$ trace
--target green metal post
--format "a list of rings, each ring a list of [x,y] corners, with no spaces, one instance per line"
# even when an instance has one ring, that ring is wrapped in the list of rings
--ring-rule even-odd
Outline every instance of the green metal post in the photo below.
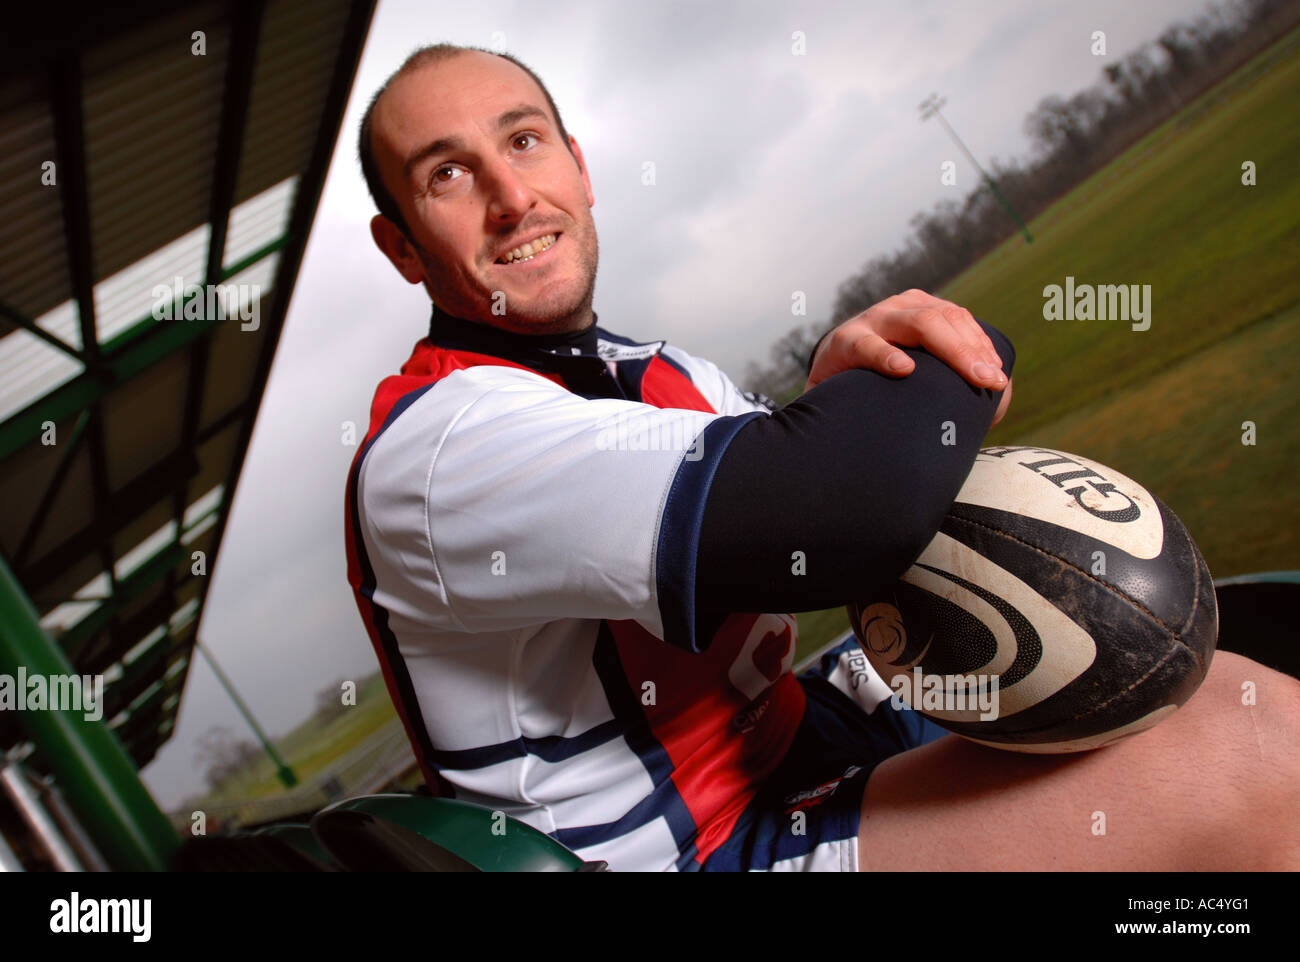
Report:
[[[220,668],[206,647],[196,639],[194,647],[200,651],[224,688],[260,742],[264,750],[276,767],[279,779],[286,787],[291,788],[297,785],[297,779],[292,770],[279,755],[228,678]]]
[[[1033,243],[1033,238],[1026,224],[1001,192],[993,178],[985,171],[940,111],[941,107],[946,103],[946,99],[941,100],[934,94],[919,106],[921,106],[923,120],[933,116],[937,118],[982,177],[989,186],[995,197],[1007,211],[1019,227],[1027,243]]]
[[[1020,228],[1027,242],[1032,243],[1033,239],[1028,228],[1015,210],[1002,194],[991,177],[983,168],[942,114],[938,107],[934,107],[933,113],[945,128],[972,164],[979,172],[989,186],[996,197],[1016,222]]]
[[[171,855],[179,844],[179,837],[140,779],[134,763],[103,719],[87,721],[82,710],[25,710],[17,713],[19,724],[38,747],[41,759],[47,764],[77,816],[114,869],[136,871],[167,870]],[[21,668],[26,676],[70,676],[76,673],[57,644],[40,627],[38,615],[5,561],[0,557],[0,672],[16,680]]]

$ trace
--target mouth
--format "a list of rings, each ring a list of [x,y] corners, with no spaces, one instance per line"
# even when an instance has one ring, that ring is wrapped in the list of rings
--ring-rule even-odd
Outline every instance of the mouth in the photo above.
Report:
[[[506,252],[496,259],[495,264],[508,266],[536,262],[555,245],[561,235],[559,231],[537,237]]]

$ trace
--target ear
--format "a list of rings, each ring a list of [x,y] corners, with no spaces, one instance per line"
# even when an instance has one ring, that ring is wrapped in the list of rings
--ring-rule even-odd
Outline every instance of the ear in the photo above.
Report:
[[[370,223],[371,233],[376,245],[409,284],[420,284],[425,278],[424,268],[416,254],[412,245],[396,224],[381,214],[375,214]]]
[[[570,134],[569,139],[571,150],[581,172],[584,185],[586,190],[587,200],[589,208],[594,206],[594,196],[588,171],[581,149],[576,139]]]

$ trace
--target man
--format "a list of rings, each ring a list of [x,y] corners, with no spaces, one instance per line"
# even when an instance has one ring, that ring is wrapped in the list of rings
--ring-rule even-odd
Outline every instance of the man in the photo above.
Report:
[[[828,608],[901,574],[935,534],[991,424],[1007,409],[1013,353],[1006,339],[956,306],[917,291],[894,296],[835,329],[816,349],[805,394],[778,412],[739,391],[714,365],[661,342],[640,345],[598,326],[592,309],[598,252],[587,163],[540,80],[511,57],[440,45],[415,53],[378,93],[361,127],[361,162],[380,213],[372,220],[372,238],[407,282],[423,284],[434,304],[430,333],[376,393],[370,430],[349,475],[347,518],[349,576],[392,695],[431,786],[508,813],[616,869],[1124,868],[1297,867],[1297,839],[1277,835],[1300,801],[1294,732],[1300,704],[1296,682],[1224,653],[1189,706],[1150,732],[1083,757],[1026,757],[976,746],[890,705],[884,684],[851,671],[852,646],[831,653],[812,677],[791,676],[796,621],[782,612]],[[1242,680],[1258,686],[1258,708],[1240,707]],[[944,421],[956,425],[957,445],[938,443]],[[1092,834],[1096,810],[1107,812],[1108,835]]]

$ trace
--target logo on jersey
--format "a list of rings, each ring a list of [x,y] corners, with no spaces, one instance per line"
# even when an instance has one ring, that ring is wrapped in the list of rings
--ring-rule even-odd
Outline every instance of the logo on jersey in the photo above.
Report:
[[[748,705],[733,720],[733,726],[740,732],[752,731],[767,709],[767,695],[772,685],[792,668],[797,630],[797,623],[792,615],[763,614],[756,617],[745,641],[728,671],[728,679],[734,689],[746,699]]]
[[[826,782],[812,789],[796,793],[786,797],[785,802],[787,806],[786,814],[820,804],[833,795],[842,781],[852,777],[863,769],[859,766],[850,766],[842,775]]]
[[[667,342],[663,340],[642,345],[624,345],[600,339],[597,344],[597,354],[601,359],[609,361],[624,361],[645,360],[657,355]]]

